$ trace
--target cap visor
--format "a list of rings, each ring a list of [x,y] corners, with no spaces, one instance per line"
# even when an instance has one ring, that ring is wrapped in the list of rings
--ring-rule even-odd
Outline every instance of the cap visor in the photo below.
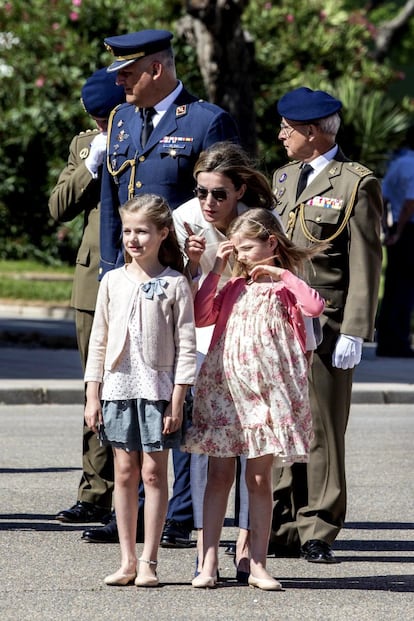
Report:
[[[130,59],[128,60],[120,60],[114,61],[111,65],[107,67],[107,72],[111,72],[118,71],[127,66],[133,63],[139,59]]]

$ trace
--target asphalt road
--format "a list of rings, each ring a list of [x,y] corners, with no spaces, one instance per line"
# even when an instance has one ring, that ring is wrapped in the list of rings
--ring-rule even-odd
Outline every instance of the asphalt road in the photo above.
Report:
[[[414,530],[413,509],[414,487],[413,468],[414,404],[353,405],[347,439],[349,508],[346,526],[334,546],[341,564],[316,566],[297,559],[269,559],[268,566],[284,587],[284,592],[268,593],[236,584],[231,558],[224,555],[224,544],[234,538],[236,531],[230,526],[223,528],[220,567],[223,583],[215,590],[195,590],[190,586],[196,550],[160,550],[159,574],[162,585],[158,589],[114,588],[104,586],[103,577],[118,567],[119,545],[86,544],[81,541],[82,526],[64,526],[54,521],[54,513],[74,503],[80,472],[81,405],[29,405],[16,406],[0,405],[0,614],[2,621],[168,621],[249,621],[254,619],[278,621],[407,621],[414,618]],[[228,519],[232,518],[229,504]]]

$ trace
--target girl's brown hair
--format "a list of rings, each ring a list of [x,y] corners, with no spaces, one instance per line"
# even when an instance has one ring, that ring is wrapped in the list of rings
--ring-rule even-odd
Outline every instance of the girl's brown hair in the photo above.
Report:
[[[276,266],[286,269],[297,274],[303,272],[304,263],[313,256],[319,253],[327,247],[326,243],[316,244],[311,247],[300,247],[293,243],[285,234],[281,224],[277,217],[270,210],[259,208],[255,208],[245,212],[232,221],[227,230],[227,237],[230,238],[238,233],[252,239],[259,239],[265,241],[272,235],[276,237],[278,243],[275,251],[274,260]],[[233,270],[233,275],[248,277],[248,273],[245,265],[241,264],[236,258]]]
[[[124,213],[134,213],[140,211],[159,230],[164,228],[168,228],[169,232],[167,236],[162,242],[159,251],[158,258],[161,263],[183,273],[184,271],[184,259],[178,242],[173,224],[172,212],[167,202],[163,197],[153,194],[142,194],[131,198],[119,208],[121,220]],[[131,258],[125,251],[125,263],[131,262]]]

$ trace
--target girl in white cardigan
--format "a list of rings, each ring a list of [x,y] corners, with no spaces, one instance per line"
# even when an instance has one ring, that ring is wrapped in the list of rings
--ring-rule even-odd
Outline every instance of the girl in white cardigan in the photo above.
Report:
[[[154,195],[142,195],[133,198],[120,208],[126,257],[125,265],[106,274],[100,284],[85,373],[86,393],[85,419],[88,427],[99,434],[104,444],[112,446],[114,451],[115,481],[114,499],[121,551],[121,564],[118,570],[105,578],[105,584],[112,585],[157,586],[159,582],[156,570],[158,549],[167,508],[168,496],[168,449],[180,447],[184,400],[187,388],[195,382],[196,352],[192,294],[187,280],[183,273],[183,258],[173,229],[171,211],[164,199]],[[138,487],[142,477],[145,491],[145,541],[137,573],[136,536],[138,501]]]

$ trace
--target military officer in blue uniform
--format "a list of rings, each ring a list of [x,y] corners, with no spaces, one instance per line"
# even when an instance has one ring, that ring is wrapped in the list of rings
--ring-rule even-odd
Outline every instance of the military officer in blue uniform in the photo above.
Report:
[[[117,83],[124,86],[127,103],[118,107],[110,119],[108,134],[107,164],[103,177],[101,203],[101,274],[123,263],[122,249],[120,243],[121,226],[118,211],[118,206],[135,195],[148,192],[161,195],[166,198],[172,209],[192,198],[194,185],[193,169],[200,153],[210,145],[223,140],[239,141],[238,131],[234,121],[229,114],[216,105],[197,99],[186,90],[176,76],[173,52],[171,45],[172,33],[162,30],[146,30],[134,33],[106,38],[104,42],[115,58],[108,71],[117,71]],[[142,141],[143,117],[149,109],[153,128],[144,145]]]
[[[106,38],[105,45],[115,58],[107,71],[117,73],[117,83],[125,88],[126,103],[117,107],[109,119],[106,167],[103,172],[101,195],[100,248],[101,255],[100,278],[107,271],[123,264],[124,260],[121,244],[121,224],[117,208],[133,196],[143,193],[154,193],[166,198],[172,209],[192,198],[194,186],[193,169],[200,153],[214,143],[225,140],[239,142],[238,130],[232,117],[218,106],[199,99],[188,92],[177,78],[173,51],[171,45],[172,33],[164,30],[145,30],[138,32]],[[175,479],[161,542],[163,547],[184,547],[189,545],[193,521],[189,469],[190,455],[177,450],[173,452],[174,473]],[[116,523],[111,523],[107,527],[88,532],[88,540],[111,541],[117,538]]]

